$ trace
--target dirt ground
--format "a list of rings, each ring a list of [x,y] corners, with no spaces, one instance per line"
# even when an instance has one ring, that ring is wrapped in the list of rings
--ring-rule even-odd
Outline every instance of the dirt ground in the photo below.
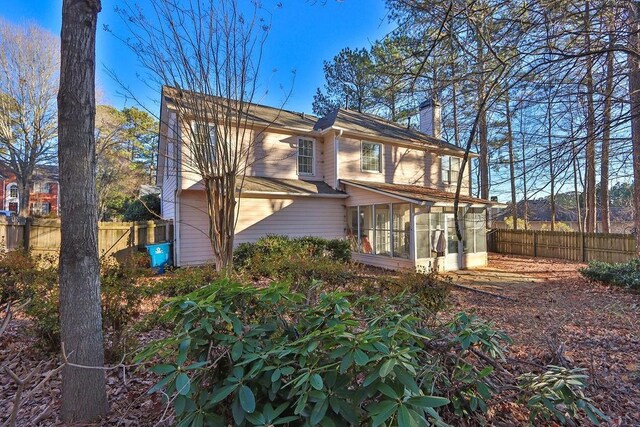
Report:
[[[640,295],[584,280],[577,270],[585,265],[558,260],[507,256],[491,254],[488,267],[449,274],[456,283],[508,298],[503,298],[454,287],[453,302],[455,310],[474,311],[481,318],[494,321],[497,326],[507,332],[513,340],[509,353],[510,371],[518,373],[537,369],[533,365],[560,364],[586,368],[591,378],[588,393],[600,409],[611,417],[611,426],[640,426]]]
[[[514,342],[509,348],[508,370],[515,374],[534,371],[547,364],[561,364],[586,368],[591,378],[588,392],[599,408],[611,417],[613,426],[640,426],[640,295],[586,281],[576,272],[581,265],[555,260],[491,255],[489,267],[449,274],[456,283],[491,294],[455,287],[452,293],[452,311],[475,311],[481,318],[494,321],[496,326],[508,332]],[[119,369],[106,372],[111,413],[102,426],[146,426],[155,425],[166,426],[172,424],[171,417],[163,417],[165,406],[158,395],[149,396],[145,393],[157,379],[145,369]],[[35,340],[26,333],[31,327],[29,320],[17,318],[13,320],[0,341],[0,366],[10,361],[10,367],[21,378],[36,368],[41,361],[49,359],[32,381],[31,388],[45,377],[47,372],[59,365],[59,361],[52,360],[38,349]],[[34,392],[25,387],[22,406],[18,415],[18,426],[59,425],[60,376],[57,372],[45,385]],[[16,389],[15,382],[3,371],[0,375],[0,424],[4,424],[9,418]],[[493,411],[504,411],[503,415],[492,418],[493,425],[508,426],[526,425],[526,416],[517,405],[494,406]],[[158,338],[156,330],[139,337],[142,342]],[[523,416],[514,420],[514,414]]]

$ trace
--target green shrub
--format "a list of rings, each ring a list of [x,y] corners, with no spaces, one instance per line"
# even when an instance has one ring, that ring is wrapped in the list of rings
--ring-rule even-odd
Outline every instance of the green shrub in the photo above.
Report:
[[[139,279],[148,274],[148,269],[139,268],[138,259],[134,258],[121,263],[117,262],[114,257],[102,260],[101,268],[102,321],[105,338],[105,358],[107,362],[115,362],[136,345],[136,341],[131,332],[130,327],[135,319],[140,315],[140,307],[143,300],[149,293],[149,287]]]
[[[27,297],[27,289],[29,285],[37,279],[38,274],[37,263],[35,259],[31,257],[29,253],[24,251],[12,251],[0,254],[0,305],[4,304],[10,301],[17,301]]]
[[[258,255],[271,259],[328,258],[336,261],[349,262],[351,255],[349,241],[342,239],[337,239],[329,240],[322,238],[309,236],[300,238],[290,238],[286,236],[276,235],[269,235],[259,239],[254,243],[244,243],[239,245],[234,252],[234,266],[238,268],[245,268],[250,267],[254,257]]]
[[[125,221],[146,221],[158,219],[160,214],[160,206],[161,204],[159,195],[155,194],[148,194],[139,198],[126,200],[123,205],[124,213],[123,217]]]
[[[364,293],[368,295],[393,296],[402,293],[406,293],[415,296],[417,302],[431,313],[435,314],[446,307],[450,290],[450,279],[439,276],[435,273],[431,272],[429,274],[407,271],[402,272],[397,272],[392,275],[380,275],[364,277],[358,279]]]
[[[486,402],[494,392],[488,378],[492,373],[492,360],[501,359],[506,336],[474,317],[461,314],[448,324],[427,329],[423,319],[431,314],[407,291],[393,297],[370,296],[359,298],[337,292],[323,293],[313,305],[302,295],[291,291],[287,285],[276,283],[260,288],[224,279],[171,301],[167,317],[177,325],[173,336],[153,344],[138,356],[137,360],[162,359],[152,370],[163,378],[150,391],[162,391],[171,399],[179,425],[315,425],[410,424],[427,425],[441,422],[439,408],[446,407],[464,417],[487,408]],[[487,358],[476,358],[472,352],[481,353]]]
[[[541,421],[547,424],[552,418],[565,425],[569,419],[575,418],[582,410],[593,424],[599,425],[601,420],[609,421],[607,417],[593,405],[592,400],[585,397],[584,392],[587,376],[583,374],[584,370],[579,368],[570,369],[557,366],[549,365],[546,372],[539,374],[528,373],[519,377],[519,384],[521,388],[530,394],[527,403],[530,413],[530,421],[532,425],[538,425]]]
[[[154,286],[154,294],[170,297],[187,294],[221,277],[222,273],[216,271],[214,267],[210,265],[199,267],[186,267],[173,269],[158,280]]]
[[[588,279],[604,283],[623,287],[632,290],[640,291],[640,258],[636,258],[624,263],[613,264],[597,261],[593,261],[589,263],[588,267],[579,270],[582,275]]]
[[[29,253],[11,252],[0,260],[0,278],[3,282],[3,289],[11,287],[19,289],[19,298],[30,301],[25,308],[25,312],[33,322],[33,330],[45,349],[58,352],[60,346],[59,301],[59,287],[57,263],[55,259],[39,256],[33,256]],[[114,361],[134,344],[128,328],[139,314],[139,308],[144,297],[148,295],[148,288],[138,280],[151,270],[139,267],[138,259],[135,258],[119,264],[114,258],[108,258],[101,261],[102,317],[105,336],[105,355],[108,361]]]

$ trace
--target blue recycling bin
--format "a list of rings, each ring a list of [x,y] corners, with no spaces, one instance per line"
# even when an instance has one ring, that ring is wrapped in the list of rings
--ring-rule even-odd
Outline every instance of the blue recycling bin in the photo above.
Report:
[[[146,245],[146,248],[150,257],[150,264],[151,268],[157,269],[158,274],[163,274],[165,270],[165,266],[170,265],[170,250],[171,242],[163,242],[154,244]]]

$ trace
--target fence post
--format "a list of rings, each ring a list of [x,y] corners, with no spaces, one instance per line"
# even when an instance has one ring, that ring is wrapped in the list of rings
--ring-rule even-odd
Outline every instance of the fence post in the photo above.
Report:
[[[534,257],[537,257],[538,249],[537,251],[538,241],[538,236],[535,230],[532,230],[533,236],[533,245]]]
[[[25,251],[29,251],[30,247],[31,229],[33,218],[31,217],[26,217],[25,220],[23,232],[23,248]]]
[[[155,243],[155,238],[156,226],[155,221],[152,220],[147,222],[146,231],[146,244],[151,244]]]
[[[582,262],[587,262],[587,257],[586,238],[586,233],[582,232],[581,235],[581,252]]]

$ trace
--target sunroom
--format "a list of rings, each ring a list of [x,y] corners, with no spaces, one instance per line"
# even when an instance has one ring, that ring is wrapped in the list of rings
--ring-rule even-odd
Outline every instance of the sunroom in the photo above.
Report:
[[[490,201],[464,196],[460,198],[458,219],[461,227],[462,241],[458,241],[455,224],[454,205],[454,194],[420,186],[374,183],[358,181],[341,181],[349,195],[346,201],[347,217],[346,235],[351,243],[353,259],[362,263],[389,269],[416,269],[420,271],[449,271],[487,265],[486,232],[486,209],[491,205]]]

